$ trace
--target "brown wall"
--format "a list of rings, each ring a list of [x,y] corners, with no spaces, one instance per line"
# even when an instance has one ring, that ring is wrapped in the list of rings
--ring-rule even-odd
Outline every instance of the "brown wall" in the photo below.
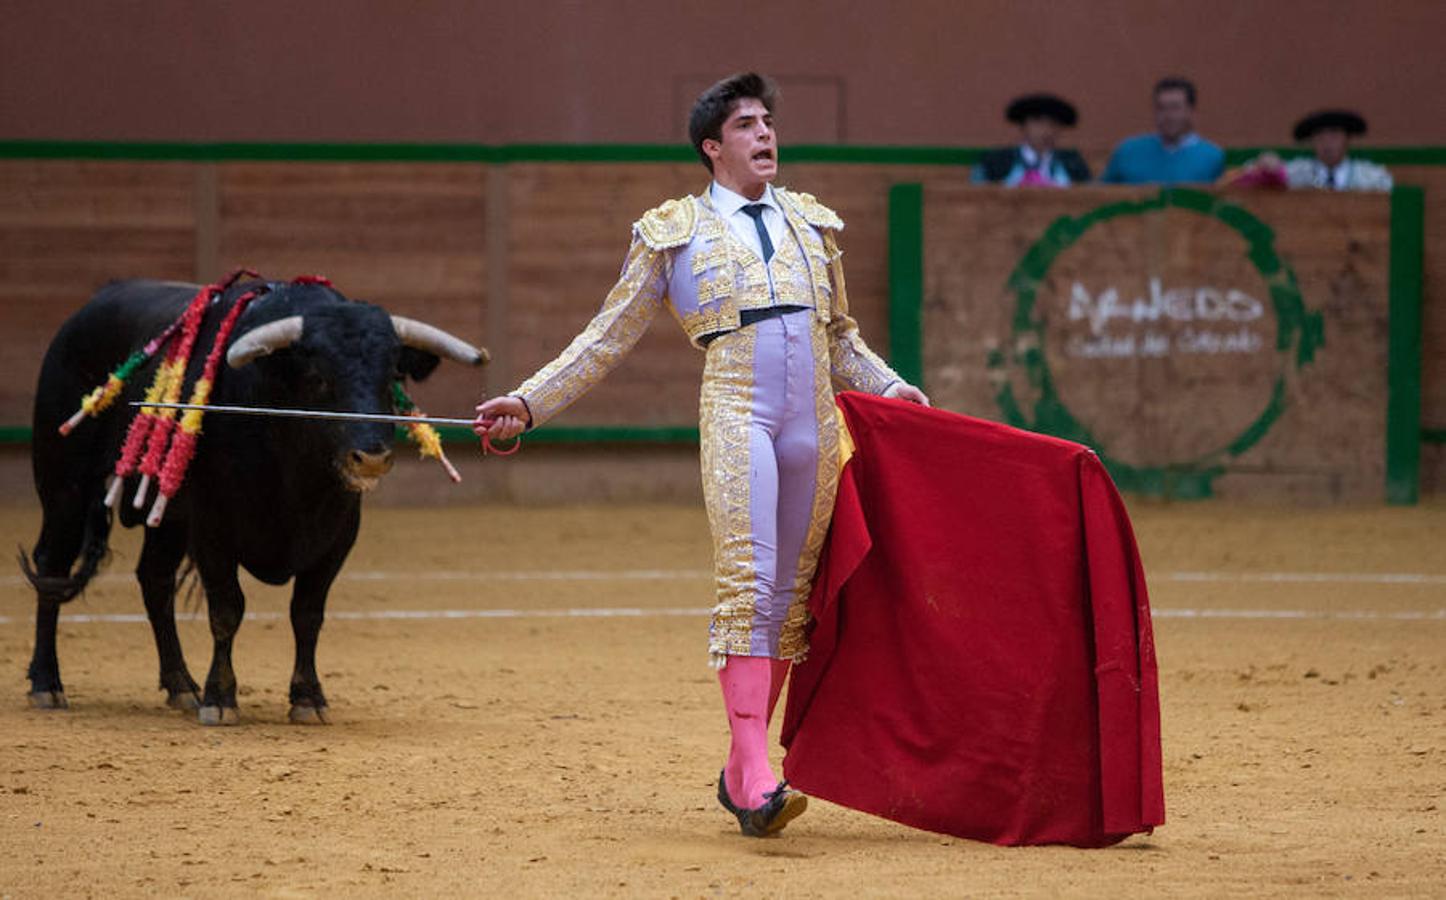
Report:
[[[127,163],[0,159],[0,426],[27,425],[40,360],[57,327],[100,285],[113,278],[142,277],[210,281],[243,264],[275,279],[315,273],[329,276],[343,292],[428,321],[490,347],[494,362],[480,373],[447,366],[414,393],[423,407],[442,415],[464,416],[484,390],[504,392],[549,359],[586,323],[617,276],[633,220],[661,199],[699,190],[701,167],[689,164],[587,164]],[[845,217],[851,309],[873,346],[887,348],[887,205],[889,186],[902,180],[962,184],[967,174],[958,168],[869,165],[798,165],[789,170],[788,182],[819,193]],[[701,359],[669,316],[661,316],[619,370],[567,414],[569,424],[694,425]]]
[[[781,116],[784,141],[979,145],[1012,139],[1000,111],[1012,93],[1042,89],[1060,91],[1079,103],[1083,119],[1075,142],[1094,152],[1148,126],[1148,86],[1163,73],[1187,73],[1201,86],[1201,132],[1226,144],[1283,143],[1299,114],[1324,105],[1353,105],[1370,117],[1372,144],[1446,144],[1446,58],[1438,49],[1446,27],[1446,5],[1438,0],[1098,0],[1064,3],[1047,0],[740,0],[724,6],[666,0],[500,3],[455,0],[199,3],[192,0],[118,0],[104,3],[7,2],[0,37],[0,139],[243,141],[671,142],[682,139],[684,110],[701,85],[728,71],[752,66],[779,75],[787,92]]]

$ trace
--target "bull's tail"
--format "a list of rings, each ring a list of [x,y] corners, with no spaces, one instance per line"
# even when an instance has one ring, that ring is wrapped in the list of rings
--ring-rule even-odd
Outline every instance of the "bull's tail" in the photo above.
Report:
[[[70,601],[81,594],[109,556],[108,539],[112,524],[112,511],[98,498],[86,514],[79,563],[69,575],[42,575],[22,547],[18,548],[19,563],[26,577],[42,599],[62,603]]]

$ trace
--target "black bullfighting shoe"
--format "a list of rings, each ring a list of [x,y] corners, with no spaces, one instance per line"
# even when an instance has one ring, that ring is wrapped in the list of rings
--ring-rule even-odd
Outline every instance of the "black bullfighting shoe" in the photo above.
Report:
[[[807,809],[807,796],[789,788],[786,781],[780,782],[774,790],[764,794],[765,802],[757,808],[740,808],[733,803],[727,791],[725,773],[720,771],[718,791],[719,804],[737,818],[741,833],[746,836],[762,837],[779,832],[791,821]]]

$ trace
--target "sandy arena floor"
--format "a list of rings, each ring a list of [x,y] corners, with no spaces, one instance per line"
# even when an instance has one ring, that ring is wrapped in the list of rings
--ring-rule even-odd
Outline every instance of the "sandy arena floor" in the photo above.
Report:
[[[1443,896],[1446,879],[1446,503],[1411,509],[1280,511],[1208,505],[1133,505],[1153,595],[1162,679],[1168,825],[1110,850],[1006,849],[928,834],[818,801],[777,840],[744,839],[711,797],[726,744],[726,721],[703,650],[710,550],[701,508],[373,510],[332,601],[319,657],[334,724],[317,728],[285,724],[292,647],[284,591],[250,584],[250,620],[236,639],[242,725],[208,729],[165,707],[155,685],[155,652],[129,572],[138,554],[137,534],[119,534],[111,567],[66,613],[99,619],[63,622],[60,653],[72,709],[48,714],[26,709],[24,671],[30,654],[32,597],[12,566],[0,586],[0,897],[586,895],[649,896]],[[0,547],[33,543],[38,512],[0,509]],[[192,673],[202,678],[210,659],[208,626],[199,617],[180,623]],[[569,608],[642,610],[639,616],[554,615]],[[398,617],[398,612],[467,610],[468,618]],[[1319,582],[1262,573],[1314,573]]]

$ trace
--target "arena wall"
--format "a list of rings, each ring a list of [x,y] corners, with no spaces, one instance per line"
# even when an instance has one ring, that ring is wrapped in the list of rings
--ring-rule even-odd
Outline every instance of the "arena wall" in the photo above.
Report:
[[[1313,500],[1380,499],[1386,481],[1391,309],[1391,199],[1383,195],[1338,196],[1148,188],[1089,188],[1049,193],[937,187],[923,193],[924,247],[923,321],[925,381],[937,403],[1080,441],[1098,450],[1123,489],[1177,497],[1269,495]]]
[[[44,346],[61,321],[103,281],[130,276],[210,280],[241,264],[278,278],[312,272],[328,275],[348,294],[433,322],[489,346],[495,362],[480,374],[447,367],[414,394],[425,410],[464,416],[479,395],[508,389],[565,344],[595,309],[618,272],[631,222],[658,199],[699,189],[703,173],[684,148],[434,148],[420,159],[369,160],[367,147],[342,160],[335,148],[302,161],[263,159],[287,148],[196,148],[160,159],[0,158],[0,365],[0,425],[11,441],[25,440],[34,381]],[[886,354],[899,337],[890,334],[889,193],[893,184],[914,183],[965,199],[971,234],[954,258],[969,261],[978,289],[999,298],[1010,270],[1045,225],[1072,204],[1139,196],[1125,189],[1093,188],[1050,197],[966,187],[969,152],[803,148],[787,159],[784,182],[824,197],[850,223],[844,237],[852,308],[870,342]],[[687,347],[672,322],[658,322],[615,375],[531,443],[534,457],[551,441],[650,441],[654,453],[690,460],[701,355]],[[1389,217],[1385,198],[1269,196],[1270,220],[1303,223],[1282,229],[1281,253],[1301,272],[1308,305],[1326,296],[1347,319],[1370,303],[1378,330],[1389,254]],[[1399,178],[1426,186],[1421,427],[1425,433],[1420,486],[1430,492],[1446,481],[1437,435],[1446,429],[1446,261],[1446,168],[1426,164],[1398,167]],[[1340,497],[1369,497],[1384,460],[1375,450],[1347,465],[1352,475],[1300,475],[1286,491]],[[961,411],[999,418],[992,397],[952,396],[947,383],[938,400]],[[504,495],[517,499],[553,496],[540,482],[509,479]],[[1373,379],[1385,377],[1374,347],[1355,363]],[[72,155],[116,150],[75,145]],[[977,348],[977,336],[958,349],[964,359]],[[1352,421],[1351,427],[1380,429],[1379,421]],[[944,331],[930,327],[924,335],[936,341]],[[926,387],[940,378],[936,361]]]

